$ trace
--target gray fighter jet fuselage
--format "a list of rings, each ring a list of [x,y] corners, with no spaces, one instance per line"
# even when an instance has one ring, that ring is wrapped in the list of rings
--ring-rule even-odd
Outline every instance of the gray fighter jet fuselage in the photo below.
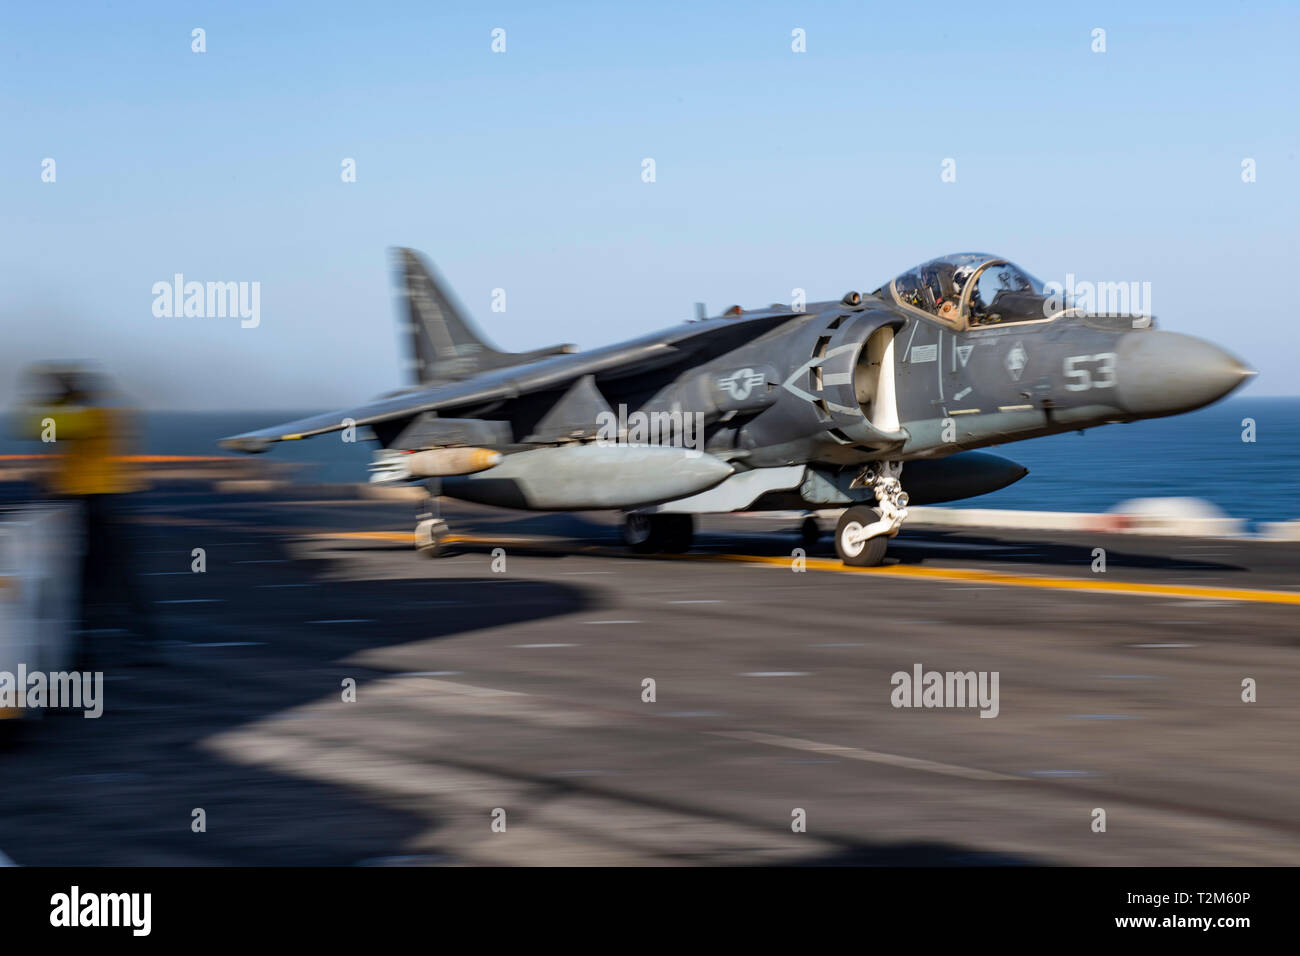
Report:
[[[256,452],[273,442],[368,424],[384,447],[371,480],[431,480],[440,494],[488,504],[535,510],[619,509],[627,512],[626,538],[638,551],[689,547],[693,514],[764,509],[846,509],[835,534],[839,556],[850,564],[876,564],[906,516],[907,505],[968,498],[1006,486],[1027,473],[1020,465],[977,449],[1056,433],[1191,411],[1227,395],[1252,373],[1230,354],[1200,339],[1153,328],[1149,316],[1087,314],[1007,260],[975,252],[934,259],[865,295],[851,291],[840,300],[726,312],[615,345],[575,354],[568,345],[526,354],[502,353],[486,343],[418,255],[399,250],[416,384],[376,403],[227,439],[226,446]],[[445,528],[427,517],[416,532],[426,551],[438,553]]]

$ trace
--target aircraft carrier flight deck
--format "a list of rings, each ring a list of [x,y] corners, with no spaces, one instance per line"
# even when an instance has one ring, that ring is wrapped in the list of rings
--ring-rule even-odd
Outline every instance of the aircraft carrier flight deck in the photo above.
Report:
[[[178,485],[141,496],[133,505],[148,596],[164,636],[162,667],[119,663],[112,632],[91,634],[95,665],[106,672],[103,720],[67,713],[5,723],[7,784],[0,794],[0,850],[17,863],[37,865],[200,864],[972,864],[1233,865],[1293,863],[1300,848],[1296,626],[1300,543],[906,526],[881,568],[841,568],[828,537],[801,556],[797,519],[745,515],[705,519],[690,555],[629,556],[610,516],[532,515],[449,504],[454,553],[432,561],[411,550],[411,505],[287,492],[217,496]],[[895,707],[891,675],[916,669],[1000,674],[997,720],[973,707]],[[195,806],[206,810],[205,834],[184,826]],[[206,571],[192,573],[193,549],[205,550]],[[1243,702],[1244,680],[1257,686],[1257,700]],[[1105,573],[1094,571],[1096,548],[1105,550]],[[1105,833],[1090,825],[1104,808]]]

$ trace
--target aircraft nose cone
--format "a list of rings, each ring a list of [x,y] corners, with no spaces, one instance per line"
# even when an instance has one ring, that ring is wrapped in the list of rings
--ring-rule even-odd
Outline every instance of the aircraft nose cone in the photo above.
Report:
[[[1234,356],[1213,344],[1191,336],[1165,331],[1141,331],[1126,334],[1118,341],[1116,365],[1117,395],[1120,407],[1133,414],[1152,417],[1190,411],[1208,404],[1230,393],[1255,373]]]

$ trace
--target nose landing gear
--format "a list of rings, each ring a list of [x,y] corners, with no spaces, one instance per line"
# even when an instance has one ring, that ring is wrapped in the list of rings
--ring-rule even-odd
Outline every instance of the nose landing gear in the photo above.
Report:
[[[855,505],[846,510],[837,523],[835,542],[838,555],[845,564],[851,566],[875,566],[882,561],[890,538],[896,535],[907,516],[908,495],[902,490],[899,478],[902,468],[902,462],[881,462],[872,467],[866,468],[850,486],[871,488],[877,500],[877,507]]]

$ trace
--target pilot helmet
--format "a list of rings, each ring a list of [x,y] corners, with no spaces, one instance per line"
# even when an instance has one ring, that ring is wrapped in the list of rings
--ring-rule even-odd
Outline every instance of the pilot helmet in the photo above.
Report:
[[[952,276],[953,285],[958,294],[962,292],[967,282],[973,275],[975,270],[973,266],[966,264],[962,264],[955,269]]]

